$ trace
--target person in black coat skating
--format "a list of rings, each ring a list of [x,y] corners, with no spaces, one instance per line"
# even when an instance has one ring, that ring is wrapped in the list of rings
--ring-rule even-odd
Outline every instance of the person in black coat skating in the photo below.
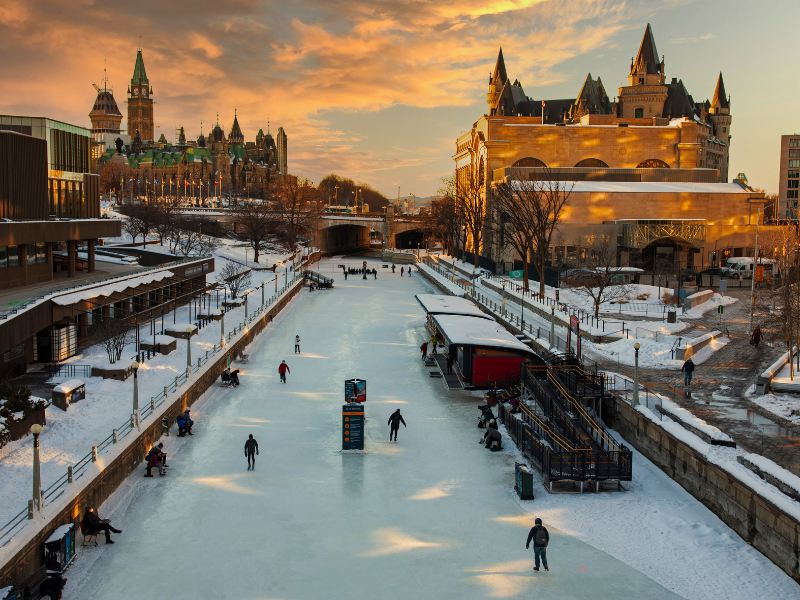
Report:
[[[394,436],[394,441],[397,442],[397,432],[399,429],[399,424],[402,422],[405,428],[406,424],[400,413],[400,409],[397,409],[389,418],[387,423],[390,427],[390,441],[392,440],[392,436]]]
[[[258,442],[254,439],[252,434],[250,434],[248,439],[245,443],[244,447],[244,451],[248,461],[248,469],[254,469],[255,463],[255,455],[258,455]]]

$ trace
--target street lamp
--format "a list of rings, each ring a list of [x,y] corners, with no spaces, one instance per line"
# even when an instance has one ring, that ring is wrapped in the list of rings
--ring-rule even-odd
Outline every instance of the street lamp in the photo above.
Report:
[[[188,326],[185,330],[187,334],[187,370],[190,370],[192,365],[191,356],[191,341],[190,343],[191,334],[193,330],[191,326]]]
[[[555,335],[554,331],[555,323],[555,315],[554,317],[556,305],[552,302],[550,306],[551,310],[551,317],[550,340],[550,345],[551,349],[555,347]]]
[[[755,243],[754,260],[752,273],[751,288],[750,317],[750,325],[749,330],[752,334],[753,328],[755,293],[755,286],[756,272],[758,260],[759,223],[760,219],[760,213],[768,207],[763,207],[757,210],[756,237]]]
[[[632,403],[632,407],[636,407],[639,403],[639,394],[638,373],[639,353],[640,345],[639,341],[634,344],[635,353],[634,374],[633,390]]]
[[[505,281],[503,281],[502,284],[502,302],[501,315],[505,316]]]
[[[245,319],[245,323],[247,322],[248,316],[248,299],[249,293],[245,294],[244,295],[244,301]]]
[[[133,384],[133,413],[135,422],[138,429],[140,418],[138,399],[138,373],[139,363],[135,359],[131,365],[133,372],[134,379]]]
[[[225,338],[224,329],[224,316],[225,312],[224,311],[224,306],[221,315],[221,320],[220,318],[221,326],[221,331],[220,329],[221,337],[221,341],[220,346],[224,345]]]
[[[42,426],[38,424],[35,424],[31,426],[30,430],[34,437],[33,450],[33,505],[34,513],[39,513],[41,510],[41,499],[42,501],[41,487],[39,451],[39,435],[42,430]]]

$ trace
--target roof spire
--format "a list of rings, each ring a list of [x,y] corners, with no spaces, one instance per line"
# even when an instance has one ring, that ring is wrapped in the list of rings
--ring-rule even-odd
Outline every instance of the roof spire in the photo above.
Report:
[[[508,79],[503,55],[502,48],[500,48],[498,56],[491,83],[495,85],[503,86]]]
[[[632,65],[631,73],[636,72],[650,74],[656,74],[661,73],[661,64],[659,60],[651,25],[648,23],[635,61]]]
[[[200,134],[202,137],[203,133],[203,123],[202,118],[200,122],[201,126],[201,134]]]
[[[137,54],[133,76],[131,80],[131,85],[148,85],[149,82],[146,73],[142,55],[141,47],[137,52]]]
[[[712,102],[712,106],[717,107],[721,109],[729,109],[729,101],[725,89],[723,80],[722,73],[720,72],[718,80]]]

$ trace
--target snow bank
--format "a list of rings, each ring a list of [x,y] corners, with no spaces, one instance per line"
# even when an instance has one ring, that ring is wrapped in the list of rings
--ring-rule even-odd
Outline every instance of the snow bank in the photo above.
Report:
[[[773,477],[781,483],[789,488],[800,496],[800,478],[777,464],[773,461],[763,456],[752,454],[746,454],[743,458],[748,462],[756,466],[762,471]]]
[[[681,407],[667,398],[662,397],[662,412],[666,413],[673,417],[680,422],[685,424],[703,433],[713,440],[729,443],[733,443],[733,439],[729,436],[710,424],[694,415],[689,411]]]
[[[467,292],[464,289],[438,274],[436,271],[424,264],[420,263],[417,265],[417,269],[422,271],[441,286],[455,296],[465,296]]]

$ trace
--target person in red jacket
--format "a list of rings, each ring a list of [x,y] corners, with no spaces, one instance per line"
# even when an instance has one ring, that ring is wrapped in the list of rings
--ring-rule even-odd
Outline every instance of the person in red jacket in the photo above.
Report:
[[[422,361],[426,360],[427,352],[428,345],[427,342],[422,342],[424,343],[420,346],[420,350],[422,354]]]
[[[290,374],[290,370],[288,366],[285,362],[285,360],[283,360],[278,369],[280,375],[280,379],[282,383],[286,383],[286,373],[289,372]]]

